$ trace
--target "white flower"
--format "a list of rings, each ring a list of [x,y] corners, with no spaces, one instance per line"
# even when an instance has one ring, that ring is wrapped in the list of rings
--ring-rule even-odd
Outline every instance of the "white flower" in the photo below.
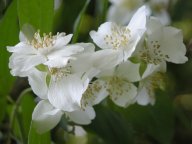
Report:
[[[74,59],[73,54],[77,54],[85,49],[81,46],[77,44],[73,44],[69,45],[70,39],[71,41],[72,34],[66,35],[64,34],[66,33],[61,33],[54,36],[53,37],[50,33],[49,35],[44,35],[42,38],[39,33],[39,32],[35,33],[34,38],[34,39],[28,42],[26,38],[22,38],[26,41],[21,41],[20,43],[13,47],[8,47],[8,51],[13,53],[10,58],[9,66],[11,70],[12,75],[17,76],[26,76],[30,69],[42,64],[49,66],[60,67],[65,66],[69,60],[70,59]]]
[[[167,60],[167,62],[177,63],[176,64],[184,63],[189,59],[185,56],[186,52],[186,48],[183,42],[183,36],[181,31],[175,28],[171,27],[166,27],[161,24],[160,21],[155,18],[151,18],[148,23],[147,26],[147,30],[145,35],[143,39],[138,46],[134,54],[133,55],[137,57],[139,59],[147,64],[158,65],[164,63],[165,66]]]
[[[155,72],[150,75],[142,80],[141,80],[139,84],[138,93],[136,99],[137,99],[137,103],[141,105],[145,105],[149,104],[154,105],[155,103],[155,93],[157,89],[165,90],[165,79],[163,74],[160,70],[159,72]]]
[[[114,51],[112,52],[115,53],[119,56],[117,60],[119,63],[124,60],[128,60],[126,59],[131,56],[131,55],[134,51],[137,44],[145,30],[146,18],[146,10],[145,6],[143,6],[136,12],[128,25],[129,26],[123,27],[111,22],[107,22],[101,25],[96,33],[96,31],[92,31],[91,30],[90,35],[94,42],[95,43],[102,49]]]
[[[109,95],[112,101],[119,106],[125,107],[136,102],[137,91],[137,87],[132,83],[141,79],[139,75],[139,72],[135,71],[132,71],[132,67],[135,67],[133,63],[127,61],[110,70],[108,70],[102,73],[100,73],[99,78],[90,84],[82,99],[82,105],[88,106],[90,105],[94,105],[99,103],[105,98]]]
[[[73,59],[69,60],[67,64],[63,67],[59,68],[55,67],[46,67],[44,71],[40,71],[37,69],[32,69],[30,73],[28,75],[29,83],[33,89],[34,93],[42,99],[48,99],[51,104],[56,108],[60,109],[64,111],[69,112],[76,110],[81,109],[81,99],[83,94],[87,88],[89,83],[94,76],[98,74],[99,70],[96,69],[90,61],[84,61],[87,60],[87,56],[94,54],[94,45],[90,44],[79,44],[82,45],[87,49],[92,49],[90,50],[84,51],[84,53],[75,56],[75,59]]]
[[[107,16],[107,20],[110,21],[120,24],[125,25],[123,24],[128,24],[128,23],[133,15],[137,9],[138,8],[144,4],[143,0],[110,0],[110,1],[112,4],[109,8]]]
[[[78,124],[87,124],[91,123],[91,120],[95,118],[95,112],[93,108],[91,107],[87,107],[86,109],[82,110],[78,110],[70,112],[66,112],[56,108],[51,105],[48,100],[41,100],[37,105],[34,110],[32,116],[33,124],[37,131],[37,132],[42,133],[43,133],[50,130],[56,126],[59,122],[61,119],[62,115],[65,115],[69,120],[74,122]]]

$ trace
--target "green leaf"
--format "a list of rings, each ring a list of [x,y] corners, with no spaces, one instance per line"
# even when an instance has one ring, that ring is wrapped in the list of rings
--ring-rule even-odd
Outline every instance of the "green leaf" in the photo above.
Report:
[[[39,0],[18,0],[18,13],[20,25],[20,28],[22,28],[24,24],[32,25],[36,30],[41,29],[39,30],[43,33],[48,33],[52,31],[53,27],[54,9],[54,0],[45,0],[47,1]]]
[[[91,124],[92,125],[86,126],[89,128],[86,130],[90,130],[94,132],[99,136],[108,144],[128,144],[128,143],[132,144],[133,142],[133,130],[129,122],[127,122],[124,116],[119,113],[115,112],[109,108],[99,105],[100,106],[96,106],[95,108],[97,115],[96,117]]]
[[[132,63],[136,64],[141,62],[140,61],[138,57],[130,57],[129,59]]]
[[[82,22],[82,20],[88,5],[89,5],[90,1],[91,0],[87,0],[85,3],[85,4],[78,16],[75,22],[73,30],[74,35],[73,36],[72,43],[73,43],[77,42],[79,33],[80,26]]]
[[[42,134],[38,134],[33,126],[33,123],[31,122],[30,130],[28,138],[28,144],[51,144],[50,133],[51,132],[49,132]]]
[[[142,77],[147,67],[147,63],[143,62],[140,63],[139,72],[140,76]]]
[[[4,96],[8,94],[15,79],[11,76],[10,71],[8,67],[9,58],[10,54],[7,50],[6,47],[7,46],[15,45],[19,40],[18,36],[19,34],[19,28],[17,16],[17,5],[16,0],[13,0],[9,7],[8,8],[4,16],[0,22],[0,64],[1,68],[0,73],[0,84],[1,82],[0,91],[0,96],[4,95]]]
[[[174,120],[173,105],[172,105],[170,97],[165,92],[159,91],[158,91],[156,95],[156,104],[153,106],[147,106],[133,105],[127,108],[124,112],[127,118],[127,121],[131,122],[137,129],[137,130],[146,134],[150,136],[161,144],[170,144],[172,140],[174,132]]]

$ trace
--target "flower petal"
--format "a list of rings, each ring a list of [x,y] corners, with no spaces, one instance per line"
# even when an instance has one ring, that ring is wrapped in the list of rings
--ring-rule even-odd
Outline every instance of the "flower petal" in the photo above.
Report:
[[[50,130],[56,126],[60,120],[63,113],[58,109],[54,108],[48,101],[44,100],[43,100],[39,102],[35,108],[32,115],[32,118],[35,129],[36,127],[37,132],[42,133],[43,133]]]
[[[64,110],[62,111],[66,111],[70,112],[79,109],[81,104],[80,104],[82,96],[83,92],[84,93],[88,86],[89,80],[87,79],[83,81],[78,77],[75,75],[72,75],[57,79],[52,77],[50,83],[48,94],[48,98],[51,104],[57,108]]]
[[[189,59],[185,56],[186,52],[186,48],[184,44],[183,43],[183,36],[181,31],[175,28],[171,27],[165,27],[164,30],[163,39],[164,37],[164,42],[162,46],[162,50],[164,53],[165,54],[169,56],[169,58],[167,58],[167,61],[179,64],[180,63],[184,63]]]
[[[136,98],[138,104],[141,105],[145,105],[150,104],[154,105],[155,101],[155,98],[154,97],[149,95],[148,91],[144,86],[138,93],[137,97]]]
[[[95,44],[97,44],[100,48],[104,49],[108,49],[112,47],[110,45],[106,43],[105,38],[106,35],[111,35],[112,33],[112,28],[114,24],[115,23],[110,22],[106,22],[99,26],[97,33],[96,31],[92,31],[91,30],[90,35]]]
[[[10,58],[9,61],[9,68],[13,70],[12,71],[13,75],[18,76],[21,74],[23,74],[36,66],[46,61],[46,58],[40,55],[27,55],[23,54],[13,53]]]
[[[55,43],[53,47],[55,48],[53,49],[61,49],[70,42],[73,35],[73,34],[64,35],[66,34],[64,33],[58,33],[60,34],[55,37],[57,37],[55,41]]]
[[[141,78],[139,72],[139,70],[140,64],[135,64],[129,61],[127,61],[122,63],[117,67],[116,75],[117,74],[119,76],[124,78],[131,82],[135,82],[140,80]]]
[[[132,31],[137,31],[139,29],[144,29],[145,31],[146,27],[146,18],[148,14],[148,12],[146,6],[143,6],[139,8],[133,16],[132,19],[131,18],[129,25],[128,23],[128,28]]]
[[[109,92],[110,97],[115,104],[122,107],[126,107],[131,104],[132,104],[136,101],[135,99],[137,94],[137,90],[136,85],[135,87],[132,83],[125,81],[123,83],[123,81],[120,83],[116,83],[116,87],[115,85],[115,83],[113,87],[109,87],[110,91]]]
[[[95,112],[93,108],[91,107],[86,107],[85,110],[79,110],[68,113],[66,113],[70,120],[78,124],[86,125],[91,123],[91,119],[92,121],[95,117]]]
[[[47,99],[47,95],[48,89],[46,81],[47,73],[39,71],[38,70],[34,68],[34,70],[33,68],[28,76],[28,80],[31,87],[34,93],[42,99]]]

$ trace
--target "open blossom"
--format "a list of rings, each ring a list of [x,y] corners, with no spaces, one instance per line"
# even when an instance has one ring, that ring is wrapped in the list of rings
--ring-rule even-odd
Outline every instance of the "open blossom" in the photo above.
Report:
[[[147,25],[147,30],[142,40],[138,46],[134,54],[133,55],[139,59],[147,64],[158,65],[164,63],[164,65],[166,65],[166,61],[169,62],[175,63],[177,64],[184,63],[189,59],[185,56],[186,52],[186,48],[183,42],[183,37],[182,32],[178,29],[171,27],[166,27],[162,25],[158,19],[152,17],[148,22]]]
[[[102,49],[110,51],[112,51],[118,55],[119,55],[119,58],[117,60],[119,63],[124,60],[128,60],[126,59],[131,56],[131,55],[134,51],[137,44],[140,39],[145,31],[145,27],[147,14],[145,6],[143,6],[135,13],[127,27],[121,26],[120,26],[112,22],[107,22],[101,25],[96,33],[96,31],[92,31],[91,30],[90,35],[94,42],[95,43]]]
[[[85,49],[81,46],[77,44],[68,44],[72,38],[72,34],[67,35],[64,33],[58,33],[57,35],[53,36],[51,34],[42,36],[41,38],[39,31],[34,36],[33,40],[29,41],[26,38],[15,46],[11,47],[7,47],[9,52],[13,53],[10,58],[9,66],[11,70],[12,75],[17,76],[26,76],[26,73],[30,72],[30,69],[39,65],[42,64],[53,67],[61,67],[67,64],[69,60],[70,59],[74,59],[73,54],[79,53]]]
[[[36,95],[43,99],[49,99],[50,103],[55,107],[64,111],[68,111],[68,112],[76,110],[81,108],[81,104],[80,103],[82,95],[87,88],[89,83],[91,80],[99,71],[95,68],[92,65],[89,61],[85,62],[84,60],[87,55],[91,55],[94,50],[94,46],[91,44],[80,44],[83,45],[88,45],[88,47],[92,50],[83,53],[80,55],[76,55],[74,59],[69,60],[67,64],[64,66],[59,68],[55,67],[46,67],[42,70],[36,69],[31,70],[30,74],[28,74],[29,83],[31,86],[33,90]]]
[[[108,96],[109,96],[112,101],[117,105],[123,107],[127,107],[127,106],[136,102],[137,90],[137,88],[132,82],[138,81],[140,79],[139,72],[135,71],[134,73],[131,68],[134,64],[128,61],[127,61],[123,63],[122,63],[115,68],[111,69],[112,70],[107,70],[99,75],[97,80],[96,80],[90,84],[87,90],[83,96],[82,103],[88,105],[96,104],[98,103]]]

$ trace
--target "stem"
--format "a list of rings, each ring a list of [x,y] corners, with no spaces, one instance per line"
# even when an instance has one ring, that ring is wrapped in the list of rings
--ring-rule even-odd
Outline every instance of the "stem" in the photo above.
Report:
[[[18,109],[20,105],[22,99],[25,94],[31,91],[31,88],[28,88],[23,91],[22,92],[19,96],[16,102],[15,103],[14,107],[13,108],[10,120],[10,126],[9,139],[11,138],[11,130],[12,130],[15,118],[16,117],[17,117],[19,126],[20,128],[22,139],[24,144],[26,143],[26,138],[23,126],[21,122],[21,118],[19,114],[18,116]],[[7,141],[9,141],[8,144],[10,141],[10,140]]]

